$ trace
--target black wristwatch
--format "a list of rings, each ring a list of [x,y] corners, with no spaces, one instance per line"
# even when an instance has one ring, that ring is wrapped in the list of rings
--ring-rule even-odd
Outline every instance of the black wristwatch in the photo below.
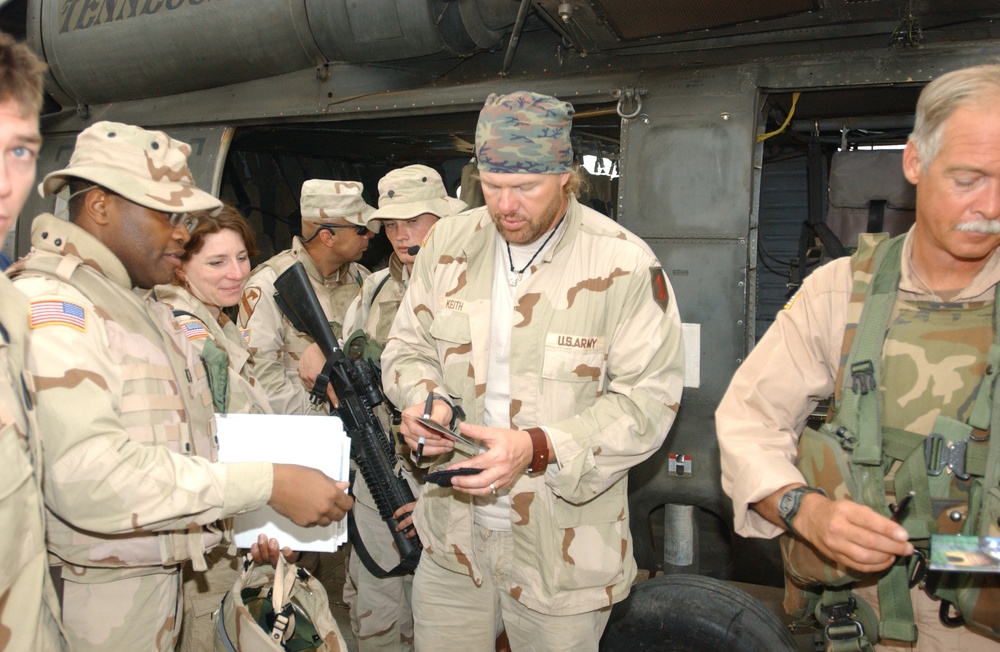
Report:
[[[790,533],[794,534],[798,534],[792,525],[792,520],[797,513],[800,506],[802,497],[807,494],[816,493],[827,496],[824,490],[817,488],[805,486],[799,486],[788,490],[782,496],[779,501],[777,509],[778,514],[781,519]]]

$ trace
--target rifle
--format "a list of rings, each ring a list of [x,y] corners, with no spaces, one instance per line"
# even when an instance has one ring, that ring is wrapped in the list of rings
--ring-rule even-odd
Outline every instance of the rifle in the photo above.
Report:
[[[415,569],[423,547],[416,536],[410,538],[405,535],[413,526],[401,532],[396,530],[399,521],[392,516],[401,507],[415,500],[410,488],[400,473],[394,472],[396,457],[393,445],[372,409],[384,400],[380,386],[371,364],[365,360],[351,361],[338,344],[301,262],[297,263],[278,276],[274,284],[276,291],[274,297],[278,307],[296,329],[309,335],[319,346],[327,361],[311,393],[313,400],[324,401],[327,383],[332,384],[341,406],[335,409],[352,441],[351,455],[374,498],[380,515],[389,528],[401,558],[400,564],[391,571],[382,570],[367,551],[357,531],[352,512],[348,513],[350,539],[366,568],[374,575],[381,578],[407,574]]]

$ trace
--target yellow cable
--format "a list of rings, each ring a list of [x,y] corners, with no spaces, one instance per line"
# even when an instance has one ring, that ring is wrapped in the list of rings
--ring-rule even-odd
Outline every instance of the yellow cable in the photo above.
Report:
[[[791,120],[795,112],[796,105],[800,95],[800,92],[794,92],[792,96],[792,103],[788,115],[780,127],[774,131],[767,133],[758,135],[756,138],[756,142],[761,142],[784,131],[790,123]]]

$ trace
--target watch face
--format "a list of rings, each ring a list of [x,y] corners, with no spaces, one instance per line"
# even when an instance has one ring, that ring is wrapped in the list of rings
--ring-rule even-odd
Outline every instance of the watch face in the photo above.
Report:
[[[795,495],[794,490],[790,490],[782,496],[779,502],[778,508],[779,516],[786,517],[793,507],[795,500]]]

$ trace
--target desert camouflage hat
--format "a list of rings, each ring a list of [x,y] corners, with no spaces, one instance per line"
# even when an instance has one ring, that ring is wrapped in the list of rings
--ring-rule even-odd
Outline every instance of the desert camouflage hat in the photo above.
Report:
[[[468,207],[466,203],[448,195],[440,175],[432,168],[420,164],[403,167],[389,172],[379,181],[379,208],[370,216],[369,220],[404,220],[414,218],[423,214],[432,214],[440,218],[446,217],[459,213]]]
[[[475,149],[479,170],[496,173],[561,173],[570,171],[573,163],[573,153],[570,137],[574,107],[553,97],[525,91],[518,91],[507,95],[490,94],[480,114],[476,130]]]
[[[335,218],[340,218],[359,226],[366,226],[375,209],[366,203],[363,198],[363,184],[355,181],[312,179],[304,182],[301,191],[300,206],[302,219],[315,222],[328,223]],[[377,232],[380,226],[378,222],[370,225],[371,230]]]
[[[70,178],[79,178],[101,186],[141,206],[168,213],[203,210],[216,211],[222,207],[221,200],[198,188],[186,163],[191,150],[188,144],[171,138],[162,131],[149,131],[132,125],[103,121],[90,126],[79,134],[68,167],[48,174],[37,188],[43,198],[66,190]]]

